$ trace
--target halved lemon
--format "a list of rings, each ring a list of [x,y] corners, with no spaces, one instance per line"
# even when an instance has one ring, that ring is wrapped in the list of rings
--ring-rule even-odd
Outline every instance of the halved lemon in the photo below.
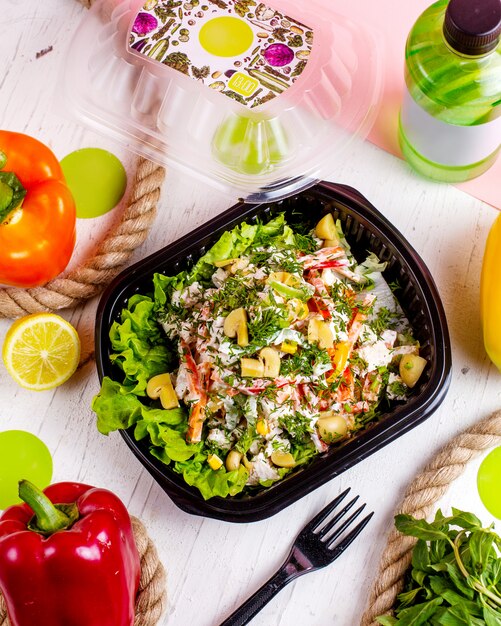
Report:
[[[13,323],[6,335],[3,347],[3,360],[8,371],[17,383],[28,389],[38,391],[51,389],[60,385],[70,378],[77,368],[80,357],[80,340],[76,329],[69,323],[58,315],[50,313],[37,313],[22,318]]]

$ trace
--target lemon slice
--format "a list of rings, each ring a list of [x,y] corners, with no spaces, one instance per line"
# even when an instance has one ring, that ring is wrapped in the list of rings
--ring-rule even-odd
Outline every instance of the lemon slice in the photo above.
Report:
[[[54,388],[60,385],[70,378],[78,366],[80,355],[80,341],[76,329],[61,317],[55,314],[47,313],[39,313],[26,316],[14,322],[7,333],[3,347],[3,358],[6,368],[17,383],[30,390],[40,391]]]

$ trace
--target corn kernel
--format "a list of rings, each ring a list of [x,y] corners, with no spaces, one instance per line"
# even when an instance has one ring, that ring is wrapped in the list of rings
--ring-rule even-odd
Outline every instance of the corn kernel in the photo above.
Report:
[[[290,354],[295,354],[297,351],[298,347],[297,343],[289,340],[284,340],[281,345],[280,349],[284,352]]]
[[[269,434],[270,430],[267,421],[264,419],[258,419],[256,426],[257,433],[263,436]]]
[[[215,454],[211,454],[207,457],[207,461],[209,465],[212,469],[216,471],[220,469],[223,465],[223,461]]]

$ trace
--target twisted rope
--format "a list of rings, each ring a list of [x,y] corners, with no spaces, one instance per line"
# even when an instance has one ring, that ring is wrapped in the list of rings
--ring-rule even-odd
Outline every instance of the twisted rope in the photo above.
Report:
[[[156,215],[156,208],[165,174],[164,168],[140,157],[138,164],[128,203],[124,210],[118,225],[109,231],[98,247],[94,255],[64,277],[54,279],[44,286],[29,289],[15,288],[0,288],[0,318],[15,318],[31,313],[51,311],[74,306],[97,295],[119,272],[126,263],[134,250],[144,242]]]
[[[408,488],[397,512],[411,515],[417,518],[427,518],[431,513],[434,506],[443,496],[449,487],[464,471],[468,463],[486,450],[501,444],[501,411],[498,411],[457,436],[446,445],[415,479]],[[411,555],[416,539],[404,536],[394,529],[390,533],[387,544],[381,559],[379,573],[373,585],[366,610],[362,618],[361,626],[377,626],[376,617],[391,612],[397,597],[403,587],[404,576],[411,562]]]
[[[141,574],[139,588],[136,603],[134,626],[153,626],[157,624],[166,604],[166,576],[164,568],[158,557],[156,549],[148,535],[145,527],[139,519],[131,517],[133,533],[137,548],[140,556]],[[0,593],[0,626],[11,626],[2,595]]]

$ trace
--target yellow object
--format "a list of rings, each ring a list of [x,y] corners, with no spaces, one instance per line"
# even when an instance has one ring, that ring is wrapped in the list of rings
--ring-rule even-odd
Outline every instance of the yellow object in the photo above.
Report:
[[[306,303],[297,298],[293,298],[287,301],[287,308],[289,313],[289,317],[290,321],[300,320],[304,320],[308,317],[309,311],[308,307]]]
[[[247,459],[246,455],[244,454],[242,458],[242,462],[246,469],[250,472],[252,472],[253,467],[253,463]]]
[[[223,268],[234,263],[239,259],[235,258],[229,258],[231,259],[226,259],[214,262],[214,266],[219,267],[219,268],[223,267]]]
[[[226,458],[225,464],[227,471],[234,471],[238,469],[243,455],[236,450],[231,450],[228,454]]]
[[[480,308],[485,349],[488,355],[497,368],[501,371],[501,213],[495,221],[490,231],[487,241],[484,256],[481,276],[480,299]]]
[[[148,381],[146,391],[147,395],[152,399],[160,399],[161,404],[164,409],[171,409],[179,406],[179,402],[171,380],[171,377],[169,373],[165,373],[153,377]]]
[[[80,341],[77,331],[73,326],[58,315],[50,313],[40,313],[26,316],[13,323],[6,335],[3,347],[3,358],[6,368],[17,383],[30,390],[40,391],[54,388],[60,385],[70,378],[77,368],[80,357]]]
[[[288,286],[294,287],[298,287],[301,283],[300,277],[285,271],[278,272],[273,272],[268,276],[267,283],[278,282]]]
[[[315,231],[316,236],[322,239],[327,240],[337,240],[337,231],[335,223],[333,217],[331,213],[327,213],[318,223],[316,226]]]
[[[261,360],[255,359],[245,358],[241,358],[241,377],[264,377],[264,364]]]
[[[290,275],[288,272],[281,271],[279,272],[271,272],[268,277],[266,282],[269,284],[269,283],[274,281],[284,283]]]
[[[409,388],[413,388],[418,381],[427,363],[426,359],[414,354],[406,354],[402,356],[399,365],[399,373],[403,381]]]
[[[248,345],[249,341],[248,334],[248,329],[246,321],[238,326],[237,333],[237,343],[240,347],[244,347]]]
[[[331,411],[320,412],[320,416],[317,422],[317,427],[322,440],[327,443],[331,443],[344,437],[348,431],[348,427],[342,416]]]
[[[296,353],[298,348],[298,344],[295,342],[288,340],[284,340],[281,345],[280,349],[284,352],[290,354],[294,354]]]
[[[207,461],[209,465],[212,469],[216,471],[220,469],[223,465],[223,461],[215,454],[211,454],[207,457]]]
[[[257,433],[263,436],[267,435],[270,432],[268,424],[266,420],[262,418],[257,421],[256,426]]]
[[[280,450],[274,450],[271,455],[271,460],[273,464],[279,467],[288,468],[293,468],[296,464],[295,460],[291,453]]]
[[[311,318],[308,325],[308,343],[318,343],[318,346],[322,349],[329,349],[333,347],[334,341],[334,336],[328,324],[320,318]]]
[[[265,347],[260,351],[259,356],[263,360],[264,364],[264,371],[263,375],[267,378],[275,378],[279,376],[281,362],[279,353],[273,348],[269,347]]]
[[[160,392],[160,400],[161,404],[164,409],[171,409],[175,408],[179,406],[179,402],[176,393],[169,376],[169,380],[167,384],[163,386]]]
[[[170,374],[164,373],[165,374],[160,374],[153,377],[148,381],[146,391],[147,395],[152,399],[159,399],[162,388],[170,382]]]
[[[338,239],[325,239],[323,243],[322,248],[340,247],[340,243]]]
[[[247,346],[249,342],[248,337],[247,314],[244,308],[239,308],[230,312],[225,319],[223,329],[226,336],[230,338],[237,338],[237,342],[239,346],[243,347]]]
[[[259,86],[259,81],[255,78],[241,72],[237,72],[232,75],[228,84],[228,88],[233,91],[245,97],[251,96],[256,90]]]
[[[331,360],[332,360],[336,367],[333,377],[336,378],[343,373],[346,368],[349,356],[351,352],[352,348],[352,344],[347,341],[336,343],[334,354]]]
[[[237,57],[243,54],[252,46],[254,39],[254,35],[250,26],[243,20],[238,17],[228,16],[215,17],[204,23],[199,33],[199,41],[202,48],[210,54],[219,57]]]

